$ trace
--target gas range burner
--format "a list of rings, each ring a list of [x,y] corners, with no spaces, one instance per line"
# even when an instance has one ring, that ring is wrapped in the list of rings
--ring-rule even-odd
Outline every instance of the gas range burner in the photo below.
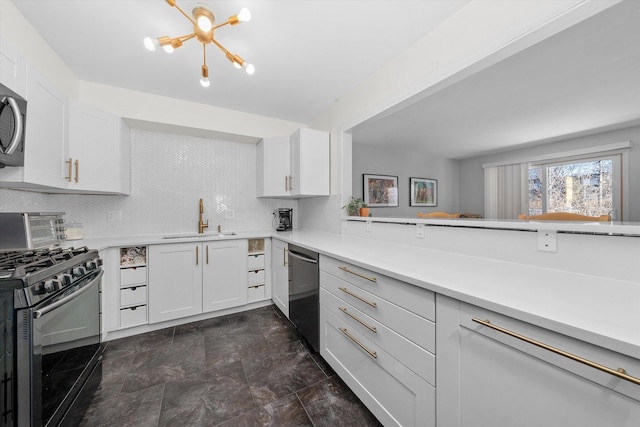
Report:
[[[75,256],[89,252],[88,247],[74,248],[46,248],[42,249],[18,251],[0,252],[0,272],[12,272],[20,269],[20,275],[24,275],[35,272],[73,258]]]

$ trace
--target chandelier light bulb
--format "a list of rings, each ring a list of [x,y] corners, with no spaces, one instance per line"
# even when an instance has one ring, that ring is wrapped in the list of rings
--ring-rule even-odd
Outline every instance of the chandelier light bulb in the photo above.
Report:
[[[244,66],[246,70],[246,73],[250,75],[253,75],[255,71],[255,67],[251,64],[249,64],[245,62]]]
[[[209,17],[208,17],[204,15],[200,15],[197,19],[197,24],[200,29],[205,32],[206,32],[210,31],[212,27],[212,23]]]
[[[168,53],[172,53],[174,50],[173,46],[170,45],[172,44],[168,44],[163,46],[163,50]]]
[[[210,86],[210,79],[209,81],[208,77],[202,77],[200,80],[200,82],[201,86],[205,87],[205,88]]]
[[[238,14],[237,17],[240,22],[247,22],[251,20],[251,14],[248,8],[242,8]]]
[[[159,42],[157,40],[150,37],[145,37],[144,40],[144,45],[148,51],[155,51],[158,46],[159,46]]]

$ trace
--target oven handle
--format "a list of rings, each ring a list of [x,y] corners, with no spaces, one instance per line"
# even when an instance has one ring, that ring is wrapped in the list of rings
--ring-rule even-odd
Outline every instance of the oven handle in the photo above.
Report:
[[[102,278],[104,271],[100,270],[99,274],[89,283],[76,291],[68,295],[52,304],[45,307],[39,310],[33,311],[33,318],[36,319],[59,307],[64,304],[88,291],[92,286]]]

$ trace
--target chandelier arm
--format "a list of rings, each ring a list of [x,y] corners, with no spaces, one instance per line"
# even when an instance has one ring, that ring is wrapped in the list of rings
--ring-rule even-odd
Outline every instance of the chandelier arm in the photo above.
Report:
[[[174,7],[191,22],[194,26],[197,25],[196,21],[182,9],[174,2],[173,4],[170,4]]]
[[[187,35],[176,37],[175,38],[175,39],[179,39],[182,42],[184,42],[193,38],[196,37],[196,33],[192,33]]]
[[[229,51],[223,46],[214,38],[213,37],[212,41],[220,50],[224,52],[226,56],[233,56],[230,51]]]
[[[226,22],[216,25],[212,27],[212,30],[215,30],[226,25],[232,24],[230,20],[227,20]]]

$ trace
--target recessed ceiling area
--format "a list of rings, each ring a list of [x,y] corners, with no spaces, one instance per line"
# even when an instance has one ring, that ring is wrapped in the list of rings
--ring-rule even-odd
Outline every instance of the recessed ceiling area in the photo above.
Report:
[[[352,130],[353,142],[375,146],[414,149],[447,158],[460,159],[576,136],[640,124],[640,1],[625,1],[498,63],[391,114],[383,113],[357,126]]]
[[[147,51],[142,43],[145,37],[178,36],[190,33],[193,27],[179,12],[164,0],[46,0],[12,0],[18,9],[77,76],[81,80],[129,89],[305,124],[309,122],[401,52],[424,36],[466,4],[470,0],[344,0],[338,1],[316,0],[293,1],[281,0],[196,1],[177,0],[177,4],[188,14],[197,5],[204,5],[212,11],[219,24],[245,7],[251,11],[251,21],[216,30],[216,39],[232,52],[255,66],[255,74],[250,76],[234,67],[216,46],[207,45],[210,87],[204,90],[199,84],[203,54],[202,45],[191,39],[171,54]]]

